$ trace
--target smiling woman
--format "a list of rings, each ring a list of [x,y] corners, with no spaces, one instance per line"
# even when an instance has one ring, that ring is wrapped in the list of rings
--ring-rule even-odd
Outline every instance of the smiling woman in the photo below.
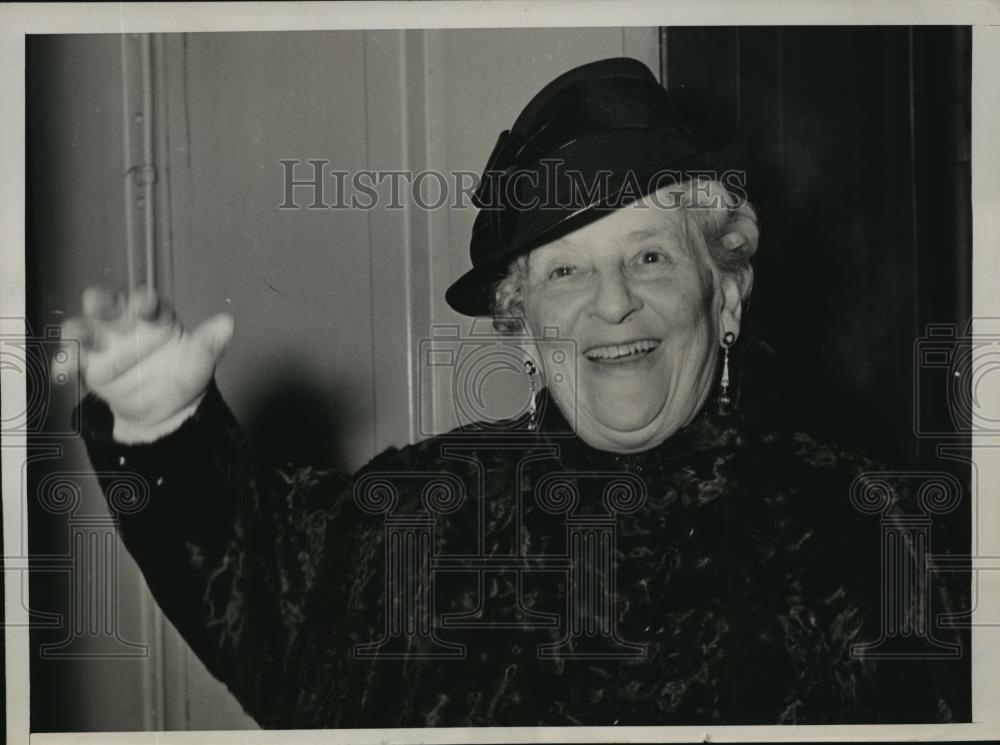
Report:
[[[752,286],[758,231],[754,209],[718,181],[697,179],[702,154],[676,120],[673,101],[642,63],[620,57],[586,64],[559,76],[534,97],[494,147],[477,197],[481,206],[471,240],[472,268],[450,286],[445,298],[460,314],[493,316],[495,326],[521,341],[533,391],[524,416],[474,423],[406,447],[386,449],[352,476],[327,468],[272,465],[255,452],[214,382],[215,365],[233,333],[232,319],[222,315],[189,333],[151,290],[116,305],[110,292],[87,292],[82,315],[65,326],[82,344],[81,366],[92,390],[79,409],[86,445],[122,535],[160,605],[201,659],[262,725],[270,727],[540,726],[954,721],[969,717],[967,637],[934,621],[964,607],[964,589],[925,572],[924,541],[904,518],[927,489],[883,473],[867,456],[748,415],[731,389],[736,377],[729,350],[746,343],[742,315]],[[127,469],[152,486],[143,509],[123,509],[114,498],[116,479]],[[548,180],[553,157],[573,178]],[[955,495],[937,483],[937,509]],[[575,188],[600,173],[596,189]]]

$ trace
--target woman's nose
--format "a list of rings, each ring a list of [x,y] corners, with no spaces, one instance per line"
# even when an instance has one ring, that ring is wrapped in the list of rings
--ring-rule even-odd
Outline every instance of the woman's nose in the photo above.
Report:
[[[605,322],[611,324],[621,323],[642,306],[641,300],[632,290],[626,277],[618,267],[601,273],[593,304],[593,312]]]

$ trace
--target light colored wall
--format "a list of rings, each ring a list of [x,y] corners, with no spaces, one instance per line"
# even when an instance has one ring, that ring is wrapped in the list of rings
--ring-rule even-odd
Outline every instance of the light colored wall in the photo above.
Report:
[[[161,282],[189,326],[223,309],[237,318],[236,337],[217,374],[220,386],[241,422],[260,421],[259,401],[303,391],[333,425],[335,461],[351,471],[388,445],[402,445],[455,423],[444,378],[429,383],[420,366],[420,342],[435,324],[469,324],[443,304],[444,287],[466,269],[473,210],[278,210],[283,188],[280,158],[325,158],[336,168],[482,169],[500,130],[509,127],[528,98],[555,75],[581,62],[625,54],[639,56],[657,71],[657,29],[608,28],[176,35],[162,38],[162,78],[157,105],[163,115],[160,189],[167,189],[157,245],[164,267]],[[168,625],[141,605],[149,599],[133,566],[122,585],[122,606],[139,633],[153,634],[154,661],[102,674],[116,694],[87,685],[99,663],[76,669],[81,729],[140,729],[149,722],[171,730],[253,727],[221,685],[211,679]],[[72,313],[83,286],[95,281],[123,281],[115,251],[121,232],[94,221],[94,212],[117,225],[122,190],[112,161],[89,173],[90,160],[77,154],[50,187],[61,197],[82,186],[96,195],[86,215],[60,208],[52,217],[77,239],[51,246],[61,266],[75,270],[46,301]],[[50,95],[62,99],[67,120],[97,105],[103,113],[72,129],[82,152],[120,152],[114,138],[121,133],[116,37],[83,40],[68,38],[51,43],[51,53],[69,64],[54,71]],[[500,408],[527,394],[523,379],[508,375],[490,395]],[[50,138],[66,138],[68,128],[53,127]],[[158,700],[164,704],[154,717],[148,711]],[[135,685],[142,673],[155,685]],[[100,499],[89,483],[88,499]]]
[[[372,393],[375,362],[372,347],[371,236],[367,212],[344,210],[281,210],[283,177],[279,159],[325,157],[335,167],[356,170],[366,167],[367,149],[363,35],[355,32],[335,33],[190,35],[171,39],[168,51],[171,211],[175,301],[190,324],[222,310],[232,313],[237,321],[236,338],[217,376],[235,412],[249,419],[256,399],[278,387],[317,385],[330,390],[331,417],[351,422],[350,437],[344,441],[346,465],[357,468],[375,449]],[[304,205],[310,202],[307,193],[297,192]]]

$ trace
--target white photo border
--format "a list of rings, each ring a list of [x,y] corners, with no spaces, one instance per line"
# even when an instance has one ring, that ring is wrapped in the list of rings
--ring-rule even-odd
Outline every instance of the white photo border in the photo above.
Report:
[[[0,319],[25,317],[25,34],[44,33],[198,32],[329,29],[720,25],[973,25],[972,174],[973,238],[973,318],[1000,318],[1000,152],[996,124],[1000,117],[1000,4],[979,0],[880,2],[873,0],[826,1],[804,4],[799,0],[718,0],[710,5],[696,0],[676,0],[672,3],[607,1],[475,2],[458,0],[441,2],[8,4],[0,8],[0,98],[9,112],[0,121]],[[357,730],[39,734],[30,736],[32,745],[143,743],[166,745],[193,743],[349,743],[353,745],[390,743],[755,741],[978,740],[1000,737],[1000,712],[995,697],[1000,688],[1000,628],[972,627],[973,723],[926,725],[743,726],[365,729]],[[29,743],[29,640],[21,597],[27,596],[26,573],[5,572],[6,646],[6,735],[10,745]],[[24,434],[3,432],[1,437],[4,550],[5,556],[27,555],[25,487],[21,480],[25,454]],[[976,523],[998,529],[980,529],[979,555],[1000,556],[1000,499],[994,498],[1000,481],[1000,451],[974,434],[973,451],[979,475]],[[4,419],[25,408],[25,377],[4,369],[0,402]],[[1000,615],[1000,572],[983,572],[979,574],[980,602],[973,615]]]

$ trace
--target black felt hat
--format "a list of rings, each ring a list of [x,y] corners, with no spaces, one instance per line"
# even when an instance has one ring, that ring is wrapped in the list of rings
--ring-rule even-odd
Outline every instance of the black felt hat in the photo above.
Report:
[[[550,82],[529,102],[511,128],[502,132],[488,161],[472,202],[480,209],[473,227],[470,249],[473,268],[450,286],[445,299],[454,310],[470,316],[489,315],[493,285],[504,276],[511,260],[539,246],[559,238],[688,174],[693,169],[705,169],[707,155],[681,123],[675,102],[644,64],[632,58],[611,58],[576,67]]]

